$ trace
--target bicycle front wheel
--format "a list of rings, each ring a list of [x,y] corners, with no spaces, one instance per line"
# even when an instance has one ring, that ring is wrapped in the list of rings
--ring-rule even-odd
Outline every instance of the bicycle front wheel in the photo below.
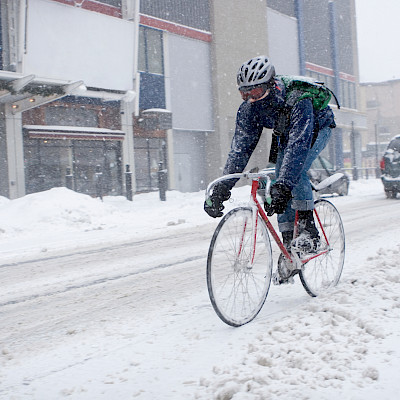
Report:
[[[345,236],[340,214],[332,203],[324,199],[319,199],[314,203],[317,217],[315,223],[318,228],[321,241],[321,250],[326,249],[327,252],[307,262],[302,268],[299,275],[302,283],[305,289],[310,296],[315,297],[331,287],[336,286],[339,281],[343,268],[345,253]],[[321,229],[322,224],[323,230]]]
[[[237,327],[245,324],[254,319],[263,306],[269,290],[272,272],[272,252],[270,240],[264,223],[258,213],[253,221],[253,213],[251,208],[239,207],[226,214],[217,227],[211,240],[207,262],[207,282],[210,299],[214,309],[220,319],[229,325]]]

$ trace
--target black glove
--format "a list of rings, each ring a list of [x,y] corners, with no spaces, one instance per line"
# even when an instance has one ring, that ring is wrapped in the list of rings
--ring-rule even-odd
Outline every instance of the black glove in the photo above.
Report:
[[[270,192],[270,196],[271,200],[270,203],[266,202],[264,203],[264,207],[266,211],[268,216],[272,216],[274,213],[281,214],[284,212],[290,199],[292,198],[291,191],[284,183],[278,182],[271,186]]]
[[[204,202],[204,209],[207,214],[214,218],[223,216],[222,210],[225,208],[222,203],[230,198],[231,194],[230,190],[223,184],[220,183],[214,186],[213,192],[209,199]]]

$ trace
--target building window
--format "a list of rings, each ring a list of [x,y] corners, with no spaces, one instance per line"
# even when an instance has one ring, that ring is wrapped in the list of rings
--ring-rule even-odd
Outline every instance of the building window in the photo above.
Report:
[[[357,105],[356,98],[356,91],[355,84],[352,82],[345,80],[341,79],[340,82],[340,91],[339,96],[340,96],[339,100],[341,105],[342,106],[347,108],[356,109]]]
[[[210,7],[209,0],[194,0],[190,1],[186,0],[165,0],[161,1],[149,0],[140,0],[140,13],[176,23],[182,25],[187,26],[205,31],[210,31]]]
[[[139,35],[139,61],[138,66],[140,73],[140,93],[139,97],[140,101],[139,107],[141,110],[153,108],[165,108],[166,105],[165,98],[164,65],[163,54],[163,40],[162,31],[142,26],[141,25]]]
[[[139,35],[139,71],[155,74],[163,75],[164,71],[163,58],[163,48],[162,31],[142,26],[141,25]]]

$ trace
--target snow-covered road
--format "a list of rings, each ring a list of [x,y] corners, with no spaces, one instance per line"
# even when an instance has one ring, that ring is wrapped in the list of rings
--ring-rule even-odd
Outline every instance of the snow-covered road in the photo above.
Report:
[[[316,300],[308,297],[298,280],[292,285],[271,288],[266,304],[257,319],[242,328],[229,328],[217,318],[209,302],[205,280],[205,268],[208,246],[216,221],[208,219],[167,224],[168,229],[154,229],[122,240],[118,236],[106,239],[104,231],[100,241],[63,250],[55,248],[46,252],[10,257],[0,266],[0,399],[7,399],[140,399],[144,400],[219,399],[337,399],[339,395],[345,399],[394,399],[400,385],[396,378],[400,369],[399,323],[400,311],[400,271],[397,267],[400,250],[400,200],[386,200],[377,181],[372,181],[352,196],[332,199],[342,215],[346,233],[346,263],[340,286]]]

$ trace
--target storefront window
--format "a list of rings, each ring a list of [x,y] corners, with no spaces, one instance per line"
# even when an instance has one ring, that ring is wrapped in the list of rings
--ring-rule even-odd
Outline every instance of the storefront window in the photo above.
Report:
[[[96,172],[102,172],[102,178],[103,194],[116,195],[121,194],[121,151],[119,142],[83,141],[74,141],[74,159],[73,166],[75,189],[78,192],[92,195],[96,194]]]
[[[96,172],[102,172],[102,195],[122,195],[121,145],[121,141],[78,140],[30,139],[26,137],[24,145],[26,176],[26,193],[32,193],[46,190],[56,187],[66,186],[66,179],[67,169],[71,169],[73,176],[73,190],[93,196],[97,195],[96,180]]]
[[[166,144],[165,139],[159,138],[135,138],[135,163],[136,179],[137,191],[148,191],[157,190],[158,186],[158,173],[161,161],[163,169],[166,167]]]
[[[24,145],[25,159],[26,189],[27,194],[46,190],[55,187],[65,186],[65,177],[66,167],[71,166],[72,162],[71,155],[71,146],[69,141],[58,141],[41,139],[35,140],[26,140]]]

